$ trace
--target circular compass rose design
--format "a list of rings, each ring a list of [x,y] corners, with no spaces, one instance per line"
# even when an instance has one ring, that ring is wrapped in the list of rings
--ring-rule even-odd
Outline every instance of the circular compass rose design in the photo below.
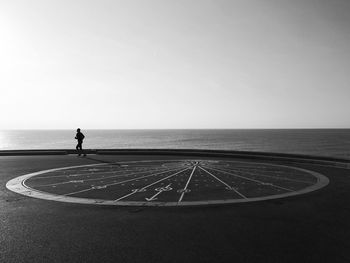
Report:
[[[7,183],[7,188],[15,192],[32,197],[63,202],[106,205],[167,206],[202,205],[248,202],[280,198],[302,194],[316,190],[326,186],[329,182],[328,178],[316,172],[296,167],[248,161],[212,160],[175,160],[145,160],[128,162],[108,163],[67,167],[41,171],[14,178]]]

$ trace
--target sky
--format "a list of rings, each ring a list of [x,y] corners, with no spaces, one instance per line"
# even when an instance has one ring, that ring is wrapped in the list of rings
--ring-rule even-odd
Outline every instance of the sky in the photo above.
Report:
[[[74,129],[78,127],[85,129],[208,129],[253,128],[350,128],[350,1],[340,0],[136,0],[92,1],[88,0],[0,0],[0,129]]]

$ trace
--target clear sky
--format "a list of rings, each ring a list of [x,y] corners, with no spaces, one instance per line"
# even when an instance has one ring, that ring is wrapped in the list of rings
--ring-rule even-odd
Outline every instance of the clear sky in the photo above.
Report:
[[[86,129],[127,128],[345,128],[350,128],[350,1],[344,0],[140,0],[107,1],[74,0],[0,0],[0,129],[33,129],[37,128],[68,129],[79,127]]]

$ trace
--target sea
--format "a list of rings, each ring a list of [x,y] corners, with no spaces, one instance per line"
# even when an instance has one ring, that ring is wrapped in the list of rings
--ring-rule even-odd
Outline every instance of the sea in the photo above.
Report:
[[[302,154],[309,155],[334,157],[341,158],[350,159],[350,129],[197,129],[161,130],[98,130],[82,130],[85,136],[83,147],[87,149],[194,149],[249,151]],[[74,149],[76,144],[75,136],[76,130],[0,130],[0,150],[41,149]]]

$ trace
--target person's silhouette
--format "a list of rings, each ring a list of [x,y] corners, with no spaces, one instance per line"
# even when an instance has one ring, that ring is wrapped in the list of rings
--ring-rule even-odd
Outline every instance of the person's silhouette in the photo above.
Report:
[[[85,137],[83,133],[82,134],[79,127],[77,130],[77,132],[75,138],[76,140],[77,138],[78,144],[76,145],[76,149],[78,153],[78,156],[81,156],[82,153],[84,157],[85,156],[87,155],[84,152],[82,148],[83,141]]]

